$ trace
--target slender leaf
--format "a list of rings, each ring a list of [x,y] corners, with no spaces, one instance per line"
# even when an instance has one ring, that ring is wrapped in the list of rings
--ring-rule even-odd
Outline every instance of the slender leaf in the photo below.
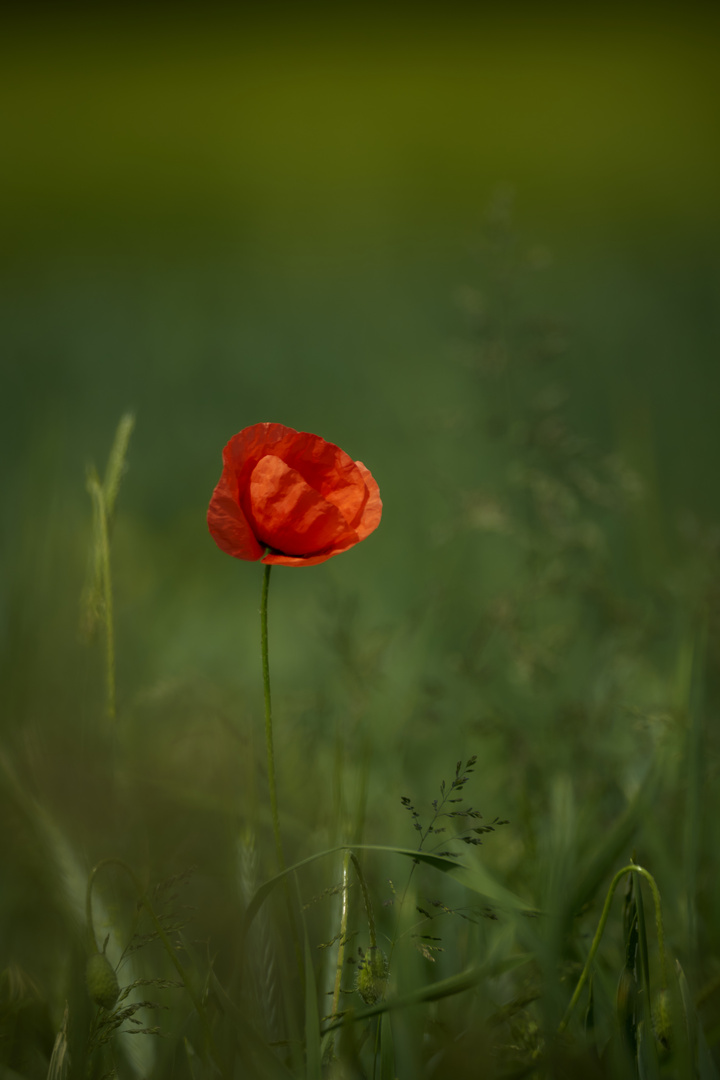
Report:
[[[351,1020],[361,1021],[396,1010],[437,1000],[467,991],[487,978],[496,977],[530,962],[533,957],[529,954],[520,954],[497,961],[485,964],[478,968],[473,968],[423,987],[403,996],[384,1000],[362,1009],[348,1013],[329,1024],[324,1030],[324,1034],[340,1027]]]
[[[306,928],[304,938],[305,968],[305,1037],[306,1059],[306,1074],[307,1080],[321,1080],[321,1060],[320,1023],[317,996],[317,989],[313,966],[313,959]]]
[[[244,943],[251,924],[260,908],[277,884],[291,874],[321,859],[348,849],[348,845],[341,845],[312,855],[298,862],[264,882],[256,891],[246,909],[240,931],[239,939],[240,955],[244,953]],[[379,845],[351,845],[354,851],[372,851],[400,855],[431,866],[442,872],[449,873],[457,871],[461,864],[450,858],[403,848]]]
[[[456,864],[455,871],[452,875],[453,879],[466,887],[482,896],[491,900],[503,908],[527,915],[534,915],[538,912],[510,890],[498,882],[490,872],[480,862],[470,866]]]

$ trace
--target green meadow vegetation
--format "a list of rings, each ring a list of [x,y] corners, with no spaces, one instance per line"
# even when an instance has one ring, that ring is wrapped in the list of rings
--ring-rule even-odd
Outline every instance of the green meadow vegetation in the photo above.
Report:
[[[168,45],[152,24],[140,42],[101,23],[37,33],[16,26],[13,174],[0,182],[16,213],[3,224],[3,556],[0,571],[0,1080],[90,1080],[547,1078],[717,1078],[720,1061],[720,797],[717,713],[720,681],[717,312],[717,163],[701,137],[708,84],[704,38],[659,20],[644,54],[633,23],[614,60],[631,112],[595,128],[598,144],[547,123],[542,146],[513,73],[531,71],[552,117],[576,131],[599,111],[596,81],[611,36],[558,22],[550,75],[536,57],[533,34],[492,22],[493,66],[480,68],[461,26],[434,41],[440,61],[427,69],[432,27],[426,18],[401,51],[394,23],[382,39],[295,27],[312,54],[294,53],[288,28],[268,45],[267,26],[246,26],[241,65],[219,26],[182,24]],[[267,599],[276,787],[285,869],[279,869],[268,784],[261,647],[262,566],[221,553],[207,532],[206,511],[230,436],[262,420],[315,432],[366,464],[381,487],[383,521],[361,544],[316,567],[274,567]],[[668,109],[664,78],[672,55],[688,77]],[[284,105],[310,116],[307,147],[292,139]],[[87,137],[99,115],[111,118],[86,162]],[[394,125],[423,87],[416,126]],[[509,79],[495,119],[485,94]],[[484,131],[498,163],[490,170],[476,140]],[[642,147],[633,142],[632,117],[646,119]],[[651,198],[640,183],[664,163]],[[578,101],[566,104],[561,90],[572,77]],[[614,187],[609,148],[625,171]]]

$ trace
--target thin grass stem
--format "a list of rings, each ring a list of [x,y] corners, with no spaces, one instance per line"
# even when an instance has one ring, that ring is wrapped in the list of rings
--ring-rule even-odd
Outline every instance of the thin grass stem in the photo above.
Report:
[[[94,468],[89,472],[87,484],[94,506],[97,531],[95,540],[99,565],[102,596],[102,607],[105,625],[106,663],[106,705],[108,718],[113,724],[116,716],[116,685],[112,578],[111,574],[108,517],[105,495]]]
[[[687,791],[684,854],[685,858],[684,877],[686,888],[686,907],[688,951],[693,962],[697,963],[698,936],[697,889],[702,830],[703,785],[704,777],[703,741],[703,679],[707,641],[707,612],[703,614],[692,645],[691,677],[688,698],[687,771]]]
[[[344,967],[349,905],[349,866],[351,855],[351,851],[345,851],[342,866],[342,900],[339,943],[332,1002],[331,1015],[334,1019],[338,1014],[342,975]]]
[[[361,887],[368,925],[371,951],[377,950],[377,934],[371,900],[365,877],[358,859],[354,852],[349,849],[344,852],[342,867],[342,902],[338,954],[333,994],[331,1017],[338,1016],[339,999],[344,962],[349,906],[349,868],[351,861],[357,875]]]

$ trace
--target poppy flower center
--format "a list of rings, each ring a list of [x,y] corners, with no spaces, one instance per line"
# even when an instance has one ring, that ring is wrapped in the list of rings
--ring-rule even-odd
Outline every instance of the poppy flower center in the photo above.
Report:
[[[243,500],[243,509],[253,524],[258,540],[281,553],[293,556],[302,556],[318,553],[335,544],[343,537],[354,532],[338,509],[309,484],[302,475],[275,455],[269,454],[260,459],[252,471],[249,484],[249,500]]]

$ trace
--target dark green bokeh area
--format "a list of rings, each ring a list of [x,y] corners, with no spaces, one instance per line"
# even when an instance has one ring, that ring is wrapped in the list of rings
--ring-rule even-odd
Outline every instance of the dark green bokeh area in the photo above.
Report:
[[[0,172],[0,301],[2,332],[1,815],[0,856],[9,870],[0,889],[0,970],[15,963],[33,979],[57,1029],[65,999],[81,1011],[80,938],[57,884],[58,845],[66,844],[78,868],[117,853],[152,880],[196,866],[197,938],[234,941],[238,909],[237,837],[255,837],[259,881],[274,870],[265,778],[259,638],[260,567],[223,556],[209,537],[204,519],[226,441],[241,428],[266,419],[320,434],[369,466],[380,486],[385,511],[379,530],[351,552],[315,568],[272,571],[270,625],[280,812],[291,861],[349,838],[411,846],[415,838],[400,795],[426,808],[459,759],[479,754],[467,798],[486,815],[512,821],[478,850],[497,875],[531,904],[552,909],[572,894],[594,923],[603,887],[636,845],[664,894],[669,937],[697,991],[720,972],[718,829],[718,483],[720,152],[717,135],[719,19],[698,8],[578,15],[531,9],[347,14],[279,8],[271,15],[111,13],[13,22],[0,47],[5,167]],[[112,534],[119,716],[111,739],[104,713],[102,642],[84,643],[77,627],[92,526],[85,467],[103,469],[119,418],[128,409],[137,416]],[[593,857],[656,764],[658,792],[590,887]],[[448,977],[469,964],[495,931],[449,931],[446,952],[405,978]],[[583,955],[570,931],[545,944],[543,979]],[[366,861],[378,909],[406,868]],[[556,1023],[573,984],[567,980],[538,1006],[537,1023]],[[337,866],[317,865],[302,888],[316,897],[336,882]],[[328,907],[308,914],[312,943],[333,937]],[[232,949],[219,949],[218,977],[232,980]],[[187,1075],[160,1047],[162,1075]],[[120,922],[133,899],[116,885]],[[497,985],[476,1007],[503,1004]],[[611,1000],[614,968],[597,993]],[[705,1027],[720,1023],[714,997]]]

